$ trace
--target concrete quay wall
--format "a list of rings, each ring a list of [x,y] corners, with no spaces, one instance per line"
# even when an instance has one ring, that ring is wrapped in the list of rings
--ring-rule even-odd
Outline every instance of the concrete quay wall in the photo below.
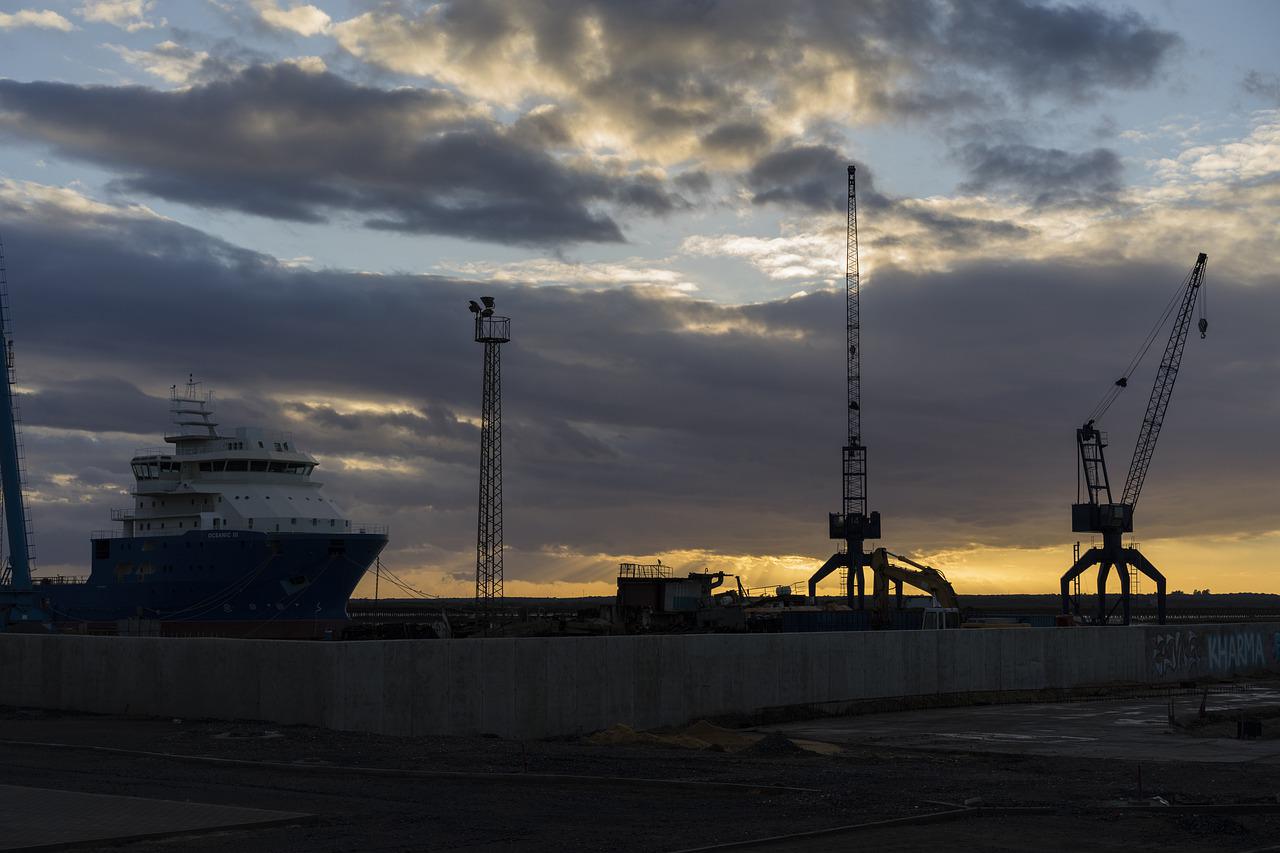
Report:
[[[828,705],[897,697],[1075,688],[1122,683],[1173,683],[1193,679],[1280,671],[1280,622],[1227,625],[819,633],[331,642],[0,634],[0,704],[101,713],[258,720],[400,735],[481,734],[528,738],[576,735],[623,723],[641,729],[730,714],[752,714],[791,706]]]

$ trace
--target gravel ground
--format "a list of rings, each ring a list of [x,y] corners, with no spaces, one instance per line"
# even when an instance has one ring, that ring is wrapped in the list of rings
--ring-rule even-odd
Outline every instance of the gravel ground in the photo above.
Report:
[[[1243,804],[1246,813],[1132,813],[1117,806],[1139,801],[1137,764],[1055,757],[849,747],[830,755],[767,748],[735,753],[649,744],[596,744],[581,740],[518,742],[481,738],[396,738],[265,724],[113,717],[0,709],[0,765],[9,784],[305,812],[319,816],[314,823],[84,849],[217,851],[550,850],[668,851],[943,811],[977,797],[987,807],[1051,807],[1050,814],[976,814],[957,820],[765,845],[768,850],[913,849],[942,843],[974,850],[1248,850],[1280,842],[1280,769],[1274,764],[1190,765],[1170,761],[1142,763],[1143,796],[1175,803]],[[195,761],[192,756],[278,764]],[[421,771],[422,775],[379,774],[378,770]]]

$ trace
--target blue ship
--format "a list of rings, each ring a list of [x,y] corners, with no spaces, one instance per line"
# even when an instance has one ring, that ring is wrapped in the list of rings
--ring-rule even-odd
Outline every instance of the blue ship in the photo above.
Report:
[[[13,402],[14,374],[3,251],[0,245],[0,332],[6,345],[7,369],[0,383],[0,477],[9,556],[0,571],[0,630],[296,638],[337,637],[348,621],[347,604],[353,590],[388,542],[386,526],[350,521],[311,478],[318,460],[296,447],[291,433],[253,428],[221,433],[213,417],[212,397],[193,380],[171,392],[172,425],[164,447],[141,450],[132,459],[134,506],[111,511],[118,528],[91,534],[91,570],[88,578],[39,576],[33,572],[23,485],[22,455]]]
[[[36,621],[55,631],[308,638],[338,635],[348,620],[346,605],[355,587],[389,541],[385,526],[349,521],[312,478],[317,459],[296,447],[291,433],[243,427],[222,435],[213,419],[212,398],[193,381],[171,393],[173,428],[165,438],[170,447],[139,450],[130,462],[135,480],[133,507],[111,511],[119,528],[91,533],[91,573],[87,579],[33,577],[29,605],[41,615]],[[33,622],[14,612],[6,620],[13,623]]]

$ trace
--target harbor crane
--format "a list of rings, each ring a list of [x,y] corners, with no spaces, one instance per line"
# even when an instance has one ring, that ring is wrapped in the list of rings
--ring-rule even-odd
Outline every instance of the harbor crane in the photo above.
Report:
[[[1199,303],[1201,311],[1198,327],[1202,339],[1206,337],[1208,324],[1204,314],[1204,283],[1207,255],[1200,252],[1194,266],[1129,365],[1128,369],[1112,386],[1076,433],[1082,479],[1078,479],[1077,503],[1072,506],[1072,532],[1101,533],[1103,545],[1089,548],[1060,579],[1063,613],[1079,612],[1079,601],[1070,596],[1070,584],[1091,566],[1098,566],[1098,602],[1100,623],[1106,624],[1110,616],[1106,600],[1106,583],[1112,567],[1119,573],[1121,591],[1118,605],[1122,610],[1122,623],[1130,624],[1130,566],[1156,583],[1158,621],[1163,625],[1166,613],[1166,578],[1136,547],[1123,547],[1122,535],[1133,531],[1133,514],[1151,463],[1180,367],[1195,306]],[[1120,500],[1115,502],[1104,455],[1108,437],[1095,425],[1127,385],[1129,379],[1176,307],[1177,313],[1154,382]]]
[[[865,609],[866,584],[865,569],[873,571],[873,605],[876,624],[885,625],[888,618],[890,581],[896,586],[896,599],[900,606],[904,584],[916,587],[947,603],[947,607],[959,607],[954,590],[944,576],[937,570],[879,548],[867,552],[865,542],[881,538],[881,517],[879,511],[869,511],[867,484],[867,448],[862,442],[861,426],[860,277],[858,243],[855,166],[849,164],[847,171],[846,298],[846,354],[847,440],[842,449],[842,512],[829,514],[829,537],[843,544],[808,580],[808,601],[815,602],[818,583],[839,568],[846,571],[846,597],[848,606]],[[909,563],[913,570],[888,562],[891,556]]]
[[[809,599],[814,600],[818,583],[838,568],[847,570],[846,592],[849,604],[864,609],[865,579],[864,569],[871,566],[871,555],[863,550],[865,541],[879,539],[881,534],[880,513],[868,511],[867,482],[867,450],[861,441],[860,356],[860,284],[858,246],[855,167],[849,164],[847,171],[846,311],[847,441],[842,450],[842,509],[829,515],[829,538],[844,542],[844,548],[831,556],[808,580]]]
[[[0,381],[0,493],[3,499],[4,524],[8,534],[9,551],[7,563],[0,567],[0,630],[46,630],[49,617],[44,611],[33,586],[32,535],[24,492],[25,468],[21,436],[18,426],[14,396],[16,382],[7,278],[3,247],[0,242],[0,336],[4,349],[4,369]]]

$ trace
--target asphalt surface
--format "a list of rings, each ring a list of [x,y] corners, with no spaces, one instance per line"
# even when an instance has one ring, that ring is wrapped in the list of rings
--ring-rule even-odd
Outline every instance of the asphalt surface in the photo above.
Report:
[[[256,828],[274,824],[302,824],[310,815],[238,807],[210,805],[151,798],[137,798],[0,784],[0,851],[41,849],[56,845],[70,847],[123,839],[170,839],[177,836],[219,830]]]
[[[774,851],[963,849],[968,850],[1190,850],[1241,853],[1280,843],[1280,774],[1271,760],[1183,761],[1180,749],[1239,751],[1272,745],[1155,733],[1169,745],[1148,753],[1138,741],[1108,755],[1078,751],[1080,727],[1145,731],[1158,706],[1167,726],[1167,706],[1156,699],[952,709],[797,723],[783,728],[838,747],[821,755],[793,748],[739,753],[648,744],[600,744],[570,740],[519,743],[488,738],[393,738],[268,724],[91,716],[0,709],[0,768],[6,785],[140,799],[119,802],[111,818],[119,822],[172,803],[305,814],[309,819],[259,827],[194,829],[179,837],[113,842],[87,840],[65,849],[147,853],[175,849],[204,853],[252,851],[467,851],[546,850],[675,851],[757,840],[749,849]],[[1029,728],[1052,750],[1048,755],[1005,738]],[[798,832],[860,826],[820,837],[795,837]],[[940,812],[953,813],[945,822],[915,822]],[[892,826],[866,824],[904,819]],[[1183,699],[1187,711],[1199,700]]]
[[[914,750],[984,752],[1133,761],[1166,761],[1208,763],[1280,763],[1280,738],[1252,740],[1188,737],[1169,722],[1170,711],[1180,720],[1197,715],[1202,697],[1189,690],[1185,695],[1118,700],[979,706],[833,718],[767,727],[795,738],[806,738],[844,745],[885,746]],[[1211,693],[1204,697],[1207,712],[1229,716],[1280,707],[1280,690],[1267,687],[1236,693]]]

